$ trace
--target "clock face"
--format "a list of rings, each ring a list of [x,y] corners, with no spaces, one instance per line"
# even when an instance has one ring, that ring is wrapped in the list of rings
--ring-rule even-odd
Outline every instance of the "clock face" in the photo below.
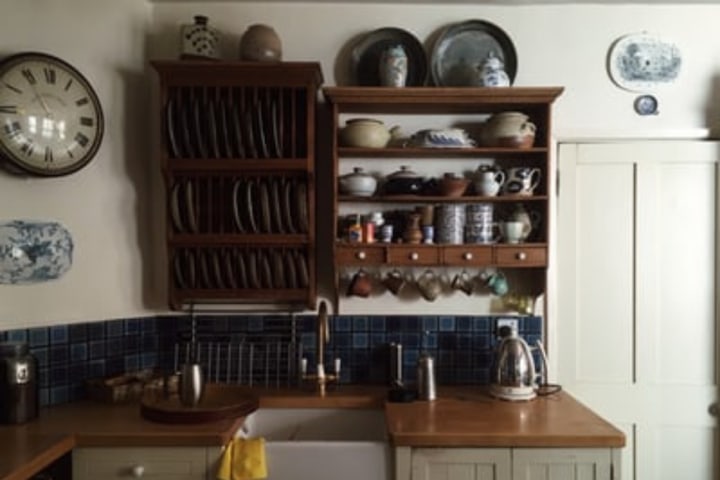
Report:
[[[46,54],[33,52],[14,55],[0,62],[0,153],[7,160],[27,173],[50,176],[65,175],[76,171],[83,167],[93,158],[99,147],[103,136],[104,122],[101,105],[92,87],[80,72],[64,61]]]

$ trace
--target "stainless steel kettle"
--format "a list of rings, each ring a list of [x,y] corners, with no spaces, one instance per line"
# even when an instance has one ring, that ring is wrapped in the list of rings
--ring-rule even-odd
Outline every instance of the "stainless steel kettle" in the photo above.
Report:
[[[509,333],[502,338],[497,348],[492,371],[490,394],[494,397],[509,401],[530,400],[536,397],[538,386],[538,376],[530,347],[518,334],[516,328],[511,328]]]

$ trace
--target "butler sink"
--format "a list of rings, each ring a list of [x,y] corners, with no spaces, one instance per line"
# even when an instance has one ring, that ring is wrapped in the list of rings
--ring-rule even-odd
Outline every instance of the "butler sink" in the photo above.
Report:
[[[386,438],[386,428],[383,410],[328,408],[282,408],[278,409],[268,408],[258,410],[247,417],[242,434],[248,437],[265,437],[268,472],[268,480],[292,480],[303,479],[326,480],[386,480],[391,478],[391,453]]]

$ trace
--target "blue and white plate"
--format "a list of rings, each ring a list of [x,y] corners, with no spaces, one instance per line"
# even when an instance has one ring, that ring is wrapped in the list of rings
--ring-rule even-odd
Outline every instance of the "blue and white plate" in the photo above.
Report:
[[[18,220],[0,224],[0,284],[22,284],[37,283],[57,279],[69,270],[72,264],[73,241],[68,229],[56,222],[33,222]]]

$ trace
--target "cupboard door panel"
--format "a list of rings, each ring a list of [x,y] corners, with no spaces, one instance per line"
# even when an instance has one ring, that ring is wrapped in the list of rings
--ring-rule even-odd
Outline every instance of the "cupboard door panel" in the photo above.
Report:
[[[412,480],[511,480],[511,458],[510,449],[433,448],[412,449]]]

